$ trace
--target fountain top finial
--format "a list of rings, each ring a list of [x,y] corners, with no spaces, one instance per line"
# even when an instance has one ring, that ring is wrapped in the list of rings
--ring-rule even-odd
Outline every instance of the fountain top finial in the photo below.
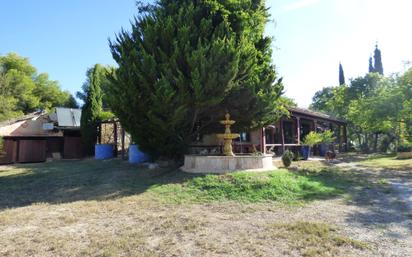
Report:
[[[225,116],[226,120],[229,121],[230,119],[230,115],[228,111]]]

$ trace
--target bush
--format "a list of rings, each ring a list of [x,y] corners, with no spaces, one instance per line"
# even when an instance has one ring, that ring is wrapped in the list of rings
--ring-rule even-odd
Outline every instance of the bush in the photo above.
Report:
[[[321,143],[329,144],[334,142],[337,139],[334,137],[334,133],[330,130],[328,130],[324,131],[324,132],[320,134],[321,139]]]
[[[405,142],[403,143],[402,143],[398,146],[397,151],[400,152],[412,152],[412,142]]]
[[[288,167],[291,165],[293,158],[294,160],[294,156],[293,152],[292,152],[288,150],[287,150],[283,153],[282,158],[283,165],[286,167]]]
[[[303,158],[299,151],[295,153],[294,152],[293,161],[299,161],[303,159]]]
[[[322,134],[312,131],[308,134],[307,134],[302,143],[304,144],[302,145],[307,145],[311,147],[318,144],[322,142],[323,138],[322,139]]]

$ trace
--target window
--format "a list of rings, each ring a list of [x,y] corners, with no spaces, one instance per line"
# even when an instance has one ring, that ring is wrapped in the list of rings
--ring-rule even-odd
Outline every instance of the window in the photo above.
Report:
[[[235,140],[235,141],[240,142],[250,142],[250,133],[248,132],[241,132],[240,135],[240,137],[236,139]]]

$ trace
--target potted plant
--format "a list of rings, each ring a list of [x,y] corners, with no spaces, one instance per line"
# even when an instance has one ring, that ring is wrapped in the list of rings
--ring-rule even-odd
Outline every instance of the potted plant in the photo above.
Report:
[[[312,147],[322,142],[322,138],[321,134],[313,131],[308,134],[307,134],[302,143],[301,152],[303,159],[307,161],[310,156],[310,152]]]
[[[412,142],[404,142],[400,144],[399,145],[397,148],[397,158],[400,159],[407,159],[412,158]]]
[[[336,138],[333,136],[334,134],[331,130],[327,130],[322,133],[321,134],[321,142],[319,152],[320,152],[320,156],[325,156],[326,153],[329,149],[329,145],[334,142]]]

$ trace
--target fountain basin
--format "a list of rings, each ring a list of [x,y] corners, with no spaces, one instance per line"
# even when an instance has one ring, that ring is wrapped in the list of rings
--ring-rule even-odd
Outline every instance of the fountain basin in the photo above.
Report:
[[[180,169],[184,171],[190,173],[213,173],[220,174],[227,173],[235,171],[267,171],[276,169],[272,161],[272,155],[265,155],[257,156],[251,155],[229,156],[213,156],[191,155],[185,155],[184,165]]]

